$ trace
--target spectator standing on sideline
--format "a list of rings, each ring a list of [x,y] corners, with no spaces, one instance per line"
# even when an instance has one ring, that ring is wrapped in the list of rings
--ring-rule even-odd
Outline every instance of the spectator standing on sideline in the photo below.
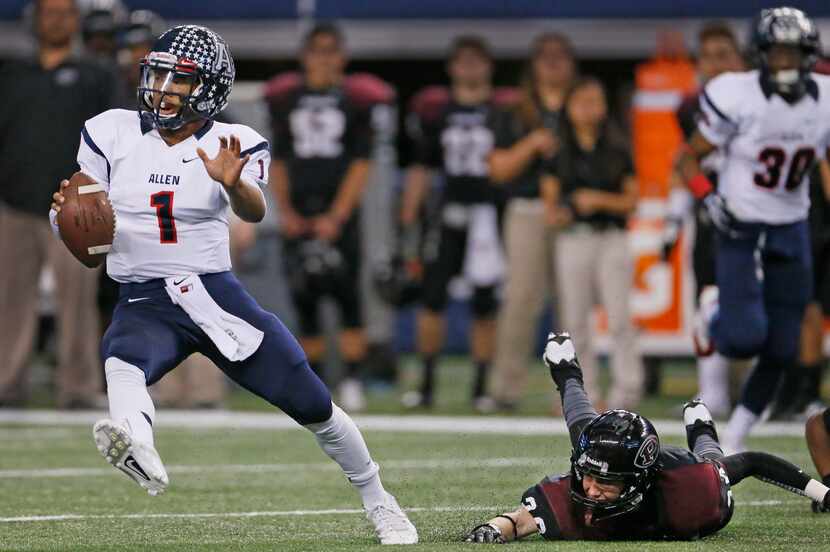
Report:
[[[592,77],[581,77],[572,85],[564,101],[564,115],[560,123],[561,145],[549,168],[553,176],[543,182],[542,193],[549,217],[560,217],[561,204],[569,211],[570,222],[558,232],[555,264],[560,296],[561,326],[569,328],[577,345],[577,356],[582,360],[585,388],[594,401],[600,402],[596,356],[592,350],[591,335],[592,314],[595,306],[601,303],[608,316],[608,329],[612,339],[611,368],[613,379],[607,403],[610,408],[633,409],[638,406],[643,391],[644,370],[637,346],[637,333],[632,321],[629,304],[633,278],[633,259],[628,249],[627,218],[636,208],[638,196],[633,164],[628,148],[619,133],[615,133],[608,116],[608,103],[601,81]]]
[[[0,187],[0,311],[0,349],[5,354],[0,369],[0,405],[11,406],[24,403],[27,397],[27,362],[33,347],[37,318],[38,277],[44,265],[50,262],[56,278],[58,331],[57,405],[62,408],[83,408],[95,406],[100,396],[102,381],[98,350],[100,331],[96,303],[98,271],[84,268],[54,236],[45,215],[56,183],[77,169],[75,157],[85,121],[109,108],[113,90],[111,75],[93,63],[77,59],[72,54],[73,40],[78,30],[79,16],[74,0],[39,0],[34,3],[33,19],[38,48],[35,58],[10,61],[0,71],[4,83],[0,91],[0,172],[5,180]]]
[[[361,410],[365,404],[359,372],[367,354],[359,280],[361,268],[360,202],[369,177],[372,140],[371,111],[376,104],[392,102],[392,89],[375,77],[366,74],[346,76],[344,72],[347,60],[343,37],[337,27],[323,23],[310,30],[303,40],[301,55],[303,74],[290,73],[277,76],[268,83],[265,95],[270,107],[275,153],[270,168],[270,181],[277,205],[285,247],[286,272],[299,323],[300,342],[314,371],[325,380],[321,364],[325,355],[325,341],[318,315],[319,299],[329,296],[340,306],[341,329],[338,347],[347,372],[339,387],[340,403],[347,411]]]
[[[414,163],[408,170],[401,211],[401,223],[406,228],[417,221],[421,204],[431,188],[433,170],[441,170],[444,180],[436,242],[425,247],[425,271],[423,279],[423,307],[419,313],[417,346],[423,362],[423,378],[420,391],[404,396],[406,406],[432,406],[436,362],[444,343],[445,327],[443,312],[447,304],[449,283],[454,276],[464,275],[474,287],[471,305],[473,317],[470,339],[475,372],[471,396],[474,408],[488,411],[490,402],[485,395],[486,380],[495,344],[495,316],[498,306],[496,294],[503,272],[503,259],[498,228],[498,210],[501,191],[490,184],[487,158],[494,144],[493,121],[498,104],[511,100],[513,90],[494,90],[491,82],[493,66],[492,56],[484,40],[476,36],[462,36],[455,40],[446,63],[451,87],[431,86],[424,89],[413,98],[408,126],[415,146]]]
[[[497,126],[495,147],[489,161],[491,179],[505,186],[507,197],[503,226],[507,273],[502,306],[498,318],[493,381],[494,399],[504,409],[514,409],[523,393],[527,375],[528,358],[536,331],[536,324],[547,297],[555,296],[554,263],[555,226],[560,222],[545,216],[544,206],[539,194],[544,162],[552,158],[558,147],[557,131],[565,93],[577,71],[571,43],[563,34],[545,33],[534,40],[528,69],[521,86],[521,97],[515,108],[504,112]]]

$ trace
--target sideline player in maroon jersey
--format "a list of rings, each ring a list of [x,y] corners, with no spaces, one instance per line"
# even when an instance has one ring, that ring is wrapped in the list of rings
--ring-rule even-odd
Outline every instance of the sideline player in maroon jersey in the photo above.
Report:
[[[653,425],[643,416],[624,410],[613,410],[597,415],[583,388],[581,369],[568,333],[550,334],[543,358],[560,393],[573,448],[570,473],[547,477],[524,493],[521,506],[515,511],[498,516],[472,530],[465,540],[480,543],[501,543],[538,533],[548,540],[695,539],[715,533],[729,523],[735,506],[730,488],[750,475],[830,506],[830,489],[809,477],[797,467],[775,456],[760,452],[744,452],[724,457],[719,444],[714,424],[706,406],[697,400],[684,406],[684,419],[690,451],[679,447],[661,444]]]
[[[346,368],[346,377],[340,385],[340,403],[348,410],[360,410],[364,403],[358,372],[367,355],[359,281],[361,260],[360,203],[369,176],[372,139],[372,110],[376,105],[392,103],[394,92],[382,80],[367,74],[344,75],[347,60],[343,36],[335,25],[321,23],[310,30],[304,38],[301,53],[302,74],[290,73],[278,75],[267,84],[265,95],[270,109],[274,141],[274,155],[270,170],[271,185],[278,204],[281,229],[285,242],[285,264],[289,287],[299,320],[301,344],[314,371],[320,375],[325,351],[325,342],[317,312],[320,299],[328,295],[338,304],[342,329],[339,338],[340,355]]]
[[[480,410],[489,410],[491,401],[485,395],[485,387],[495,341],[495,317],[498,306],[497,289],[502,279],[499,263],[493,261],[492,254],[501,257],[501,247],[497,223],[501,191],[491,184],[487,160],[495,141],[493,129],[496,112],[516,99],[516,90],[509,88],[492,88],[493,58],[488,46],[479,36],[468,35],[456,38],[450,50],[447,62],[450,87],[428,86],[413,97],[407,126],[414,145],[414,161],[408,172],[401,208],[401,223],[404,229],[413,225],[430,190],[433,171],[439,171],[444,181],[439,213],[440,221],[430,224],[424,249],[423,307],[418,316],[418,350],[423,362],[423,378],[420,391],[404,395],[406,406],[431,407],[433,399],[435,365],[444,343],[445,325],[443,313],[448,301],[448,286],[453,278],[463,274],[474,289],[470,303],[473,319],[470,332],[470,346],[476,373],[471,395],[474,406]],[[474,261],[485,267],[483,271],[473,267]]]

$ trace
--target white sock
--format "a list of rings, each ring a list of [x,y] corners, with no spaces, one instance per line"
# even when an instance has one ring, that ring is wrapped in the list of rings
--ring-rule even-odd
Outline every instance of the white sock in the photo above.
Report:
[[[727,413],[730,407],[729,394],[729,359],[716,352],[706,357],[699,357],[697,362],[699,389],[699,398],[708,406],[711,411]]]
[[[725,429],[725,447],[738,451],[743,450],[745,440],[754,426],[758,422],[760,417],[752,412],[740,403],[733,412]]]
[[[359,430],[350,417],[333,402],[331,418],[324,422],[304,426],[314,433],[319,445],[328,456],[338,463],[349,480],[360,494],[365,508],[369,510],[386,500],[387,494],[380,481],[378,465],[373,461],[363,438]]]
[[[147,391],[145,375],[142,370],[115,357],[110,357],[105,362],[105,369],[110,412],[110,416],[113,421],[126,427],[135,441],[154,446],[153,431],[152,425],[155,417],[155,410],[152,400]]]

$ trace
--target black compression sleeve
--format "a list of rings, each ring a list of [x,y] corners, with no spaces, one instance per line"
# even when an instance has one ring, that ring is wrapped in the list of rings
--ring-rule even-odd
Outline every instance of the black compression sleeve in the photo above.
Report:
[[[731,485],[735,485],[745,478],[752,476],[798,494],[802,494],[811,478],[796,466],[778,457],[762,452],[745,452],[724,457],[719,462],[723,467],[730,481]]]

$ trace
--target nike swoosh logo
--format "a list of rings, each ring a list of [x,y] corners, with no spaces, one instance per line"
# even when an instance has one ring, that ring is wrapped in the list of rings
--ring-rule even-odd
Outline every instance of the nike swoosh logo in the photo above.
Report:
[[[124,464],[125,466],[138,475],[148,481],[150,481],[149,477],[137,463],[131,455],[125,459]]]
[[[184,282],[187,278],[188,277],[185,277],[178,281],[173,281],[174,285],[179,285]]]
[[[183,164],[184,163],[188,163],[196,160],[200,158],[198,157],[190,159],[182,159]]]
[[[130,298],[128,299],[128,303],[132,303],[150,299],[148,298],[150,297],[144,297],[140,298]]]

